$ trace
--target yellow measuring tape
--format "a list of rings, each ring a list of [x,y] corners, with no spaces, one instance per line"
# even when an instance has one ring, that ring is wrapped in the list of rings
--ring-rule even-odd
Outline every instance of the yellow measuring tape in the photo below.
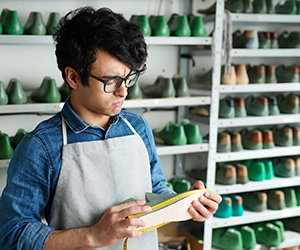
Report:
[[[169,205],[184,198],[192,195],[198,193],[203,192],[211,192],[207,189],[198,189],[200,190],[195,190],[189,191],[176,195],[175,195],[169,199],[166,200],[156,205],[152,206],[152,210],[149,213]],[[171,223],[173,221],[169,222],[168,222],[157,225],[142,229],[138,230],[139,231],[143,233],[148,232],[152,230],[156,229],[167,224]],[[136,214],[128,216],[130,218],[135,218],[148,213],[139,213],[141,214]],[[123,250],[127,250],[127,246],[128,238],[126,238],[124,242],[123,249]]]

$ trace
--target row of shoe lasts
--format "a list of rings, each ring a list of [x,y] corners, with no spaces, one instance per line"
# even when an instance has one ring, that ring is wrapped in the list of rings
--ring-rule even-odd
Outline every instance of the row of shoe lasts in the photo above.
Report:
[[[276,189],[264,191],[259,191],[246,193],[242,193],[238,195],[234,194],[228,195],[222,195],[222,200],[218,207],[218,209],[214,215],[214,216],[222,218],[228,218],[232,216],[242,216],[245,209],[256,212],[260,212],[264,211],[268,209],[275,210],[281,210],[286,208],[300,206],[300,187],[292,187],[294,188],[287,187],[289,188]]]
[[[203,22],[203,18],[200,16],[196,16],[191,14],[187,16],[183,14],[183,16],[173,13],[167,23],[166,17],[161,15],[157,16],[152,14],[148,19],[147,15],[132,15],[129,21],[136,24],[140,27],[142,31],[144,36],[174,36],[187,37],[191,36],[198,37],[205,37],[207,34],[207,32]]]
[[[298,0],[293,0],[279,1],[276,6],[273,4],[273,0],[226,0],[225,3],[225,9],[233,13],[245,13],[268,14],[288,14],[292,15],[296,14],[300,14],[300,4]],[[215,4],[206,9],[202,9],[198,10],[198,13],[205,14],[215,14],[215,9],[216,4]]]
[[[52,103],[57,103],[63,101],[65,101],[67,97],[71,94],[71,90],[69,86],[64,82],[61,87],[58,88],[55,80],[50,77],[44,77],[42,84],[37,88],[33,90],[30,96],[32,100],[37,102]],[[8,85],[5,90],[4,83],[0,81],[0,105],[13,104],[25,104],[28,99],[21,85],[20,81],[15,78],[11,78]]]
[[[281,94],[277,96],[257,96],[249,95],[246,99],[228,96],[227,96],[219,101],[219,118],[230,118],[252,116],[267,116],[280,115],[281,113],[290,114],[298,114],[300,111],[300,97],[294,94],[289,94],[287,95]],[[205,105],[190,109],[192,113],[203,116],[210,116],[210,105]]]
[[[247,65],[241,64],[239,65],[231,65],[228,71],[229,72],[225,72],[225,66],[222,66],[221,73],[222,75],[220,84],[233,85],[245,85],[250,84],[279,83],[296,83],[300,82],[299,66],[295,65],[288,66],[282,65],[274,66],[276,65]],[[212,68],[209,71],[201,75],[196,75],[195,80],[200,83],[208,84],[212,84]]]
[[[177,145],[196,144],[202,143],[203,138],[200,132],[199,126],[196,124],[191,123],[189,119],[182,119],[184,120],[180,124],[176,124],[170,121],[161,129],[154,129],[153,132],[154,138],[156,143],[159,144]]]
[[[268,129],[267,128],[262,130],[258,129],[253,129],[249,130],[246,128],[242,129],[240,132],[234,131],[233,132],[225,131],[218,133],[218,139],[217,152],[221,153],[238,152],[242,151],[244,149],[256,150],[267,149],[271,149],[275,147],[275,146],[284,147],[300,146],[300,127],[291,127],[286,126],[282,127],[275,127]]]
[[[263,159],[258,159],[244,160],[238,163],[232,163],[220,164],[216,166],[215,181],[218,184],[225,185],[246,184],[249,180],[254,181],[272,180],[275,176],[285,178],[290,178],[300,176],[300,157],[281,157],[279,158],[274,158],[273,160]],[[194,178],[199,179],[206,181],[207,170],[192,169],[188,175]]]
[[[190,95],[190,91],[185,78],[184,78],[177,74],[176,74],[171,78],[166,77],[159,75],[153,84],[145,86],[144,88],[141,88],[138,83],[129,88],[128,89],[128,94],[126,98],[127,100],[142,99],[143,95],[143,93],[146,97],[155,98],[166,98],[185,97],[189,97]]]
[[[181,193],[186,192],[191,188],[191,182],[178,176],[176,176],[166,182],[166,185],[172,189],[177,193]]]
[[[1,22],[0,27],[0,34],[19,35],[25,34],[32,35],[51,35],[55,33],[55,29],[59,26],[60,14],[57,12],[50,12],[46,25],[44,24],[41,12],[31,12],[26,23],[23,28],[20,22],[17,11],[15,10],[3,9],[0,18]]]
[[[277,33],[273,32],[268,32],[252,30],[245,30],[242,34],[241,30],[236,30],[232,35],[232,40],[233,40],[232,44],[233,48],[261,49],[267,49],[290,48],[300,48],[300,31],[290,31],[292,32],[285,31],[279,35],[277,39]]]
[[[17,146],[21,140],[27,133],[24,129],[19,129],[14,136],[9,137],[6,133],[2,133],[0,130],[0,159],[11,159],[13,155],[14,150]]]
[[[275,158],[272,160],[262,159],[258,159],[244,160],[238,163],[232,164],[228,163],[223,165],[218,165],[216,169],[216,183],[224,185],[244,184],[248,182],[248,180],[257,181],[272,180],[275,176],[279,177],[288,178],[300,176],[300,157],[291,158],[293,157],[281,157],[279,158]]]
[[[289,114],[298,114],[300,111],[300,106],[299,96],[292,93],[287,95],[283,94],[276,96],[257,96],[249,95],[245,100],[241,98],[232,98],[230,95],[220,100],[219,117],[223,118],[246,117],[247,115],[256,116],[269,116],[278,115],[282,113]]]
[[[230,227],[214,229],[212,237],[212,246],[219,249],[230,250],[256,249],[256,246],[258,243],[267,246],[268,249],[272,247],[278,247],[285,239],[284,233],[285,229],[285,224],[281,221],[277,220],[273,221],[254,223],[249,225],[245,225]],[[193,229],[191,233],[199,240],[203,240],[203,228],[199,229]],[[286,249],[280,249],[283,250],[299,250],[299,248],[288,248]]]

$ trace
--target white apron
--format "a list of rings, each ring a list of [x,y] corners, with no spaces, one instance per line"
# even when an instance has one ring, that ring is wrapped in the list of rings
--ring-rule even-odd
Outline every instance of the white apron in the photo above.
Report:
[[[152,192],[150,168],[148,153],[143,141],[128,121],[124,120],[127,124],[134,134],[126,136],[102,140],[67,144],[67,136],[66,123],[62,117],[63,144],[62,153],[62,164],[55,194],[49,218],[49,225],[58,230],[86,227],[96,224],[108,208],[117,204],[129,198],[140,199],[145,199],[145,192]],[[139,238],[133,238],[128,240],[128,250],[140,250],[142,245],[143,250],[158,250],[157,232],[154,230],[149,232],[145,233]],[[100,249],[122,250],[125,238],[113,245]]]

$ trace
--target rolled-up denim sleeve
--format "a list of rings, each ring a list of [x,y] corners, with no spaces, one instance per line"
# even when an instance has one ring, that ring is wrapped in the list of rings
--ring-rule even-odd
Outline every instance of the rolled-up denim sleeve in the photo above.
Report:
[[[172,189],[167,186],[166,185],[166,179],[165,179],[163,171],[161,162],[157,153],[153,135],[151,128],[148,122],[143,118],[145,124],[146,134],[145,143],[149,156],[150,164],[151,168],[152,190],[153,193],[162,194],[168,194],[175,193]]]
[[[46,225],[41,222],[41,214],[44,210],[49,198],[50,188],[51,170],[49,160],[46,152],[41,141],[31,135],[26,135],[22,140],[15,151],[7,172],[7,183],[2,195],[0,203],[0,249],[5,249],[9,250],[16,249],[22,249],[39,250],[43,249],[45,243],[49,235],[54,229]]]

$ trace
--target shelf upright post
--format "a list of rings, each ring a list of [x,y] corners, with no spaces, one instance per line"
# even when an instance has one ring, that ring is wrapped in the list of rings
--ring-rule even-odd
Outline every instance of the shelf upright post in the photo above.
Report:
[[[187,83],[189,83],[189,64],[191,62],[187,59],[183,58],[181,58],[181,54],[189,54],[191,50],[189,46],[179,46],[179,68],[178,70],[179,74],[187,80]],[[175,175],[180,176],[184,175],[184,168],[185,156],[183,155],[175,155]],[[181,106],[177,108],[177,123],[181,123],[184,118],[186,117],[187,113],[187,107],[183,106]],[[187,0],[189,1],[184,1],[184,6],[183,15],[187,15],[191,13],[192,13],[192,0]]]
[[[224,8],[224,0],[217,0],[216,3],[215,24],[214,33],[214,38],[212,42],[212,47],[214,48],[212,51],[214,59],[212,79],[211,102],[209,124],[209,145],[207,167],[207,178],[206,185],[209,190],[214,191],[216,166],[217,143],[218,131],[218,124],[219,102],[219,92],[221,76],[221,54],[222,50],[223,30],[223,26],[224,18],[223,20]],[[212,226],[213,219],[211,218],[206,220],[204,224],[204,243],[203,250],[211,250],[212,241],[213,225]]]

